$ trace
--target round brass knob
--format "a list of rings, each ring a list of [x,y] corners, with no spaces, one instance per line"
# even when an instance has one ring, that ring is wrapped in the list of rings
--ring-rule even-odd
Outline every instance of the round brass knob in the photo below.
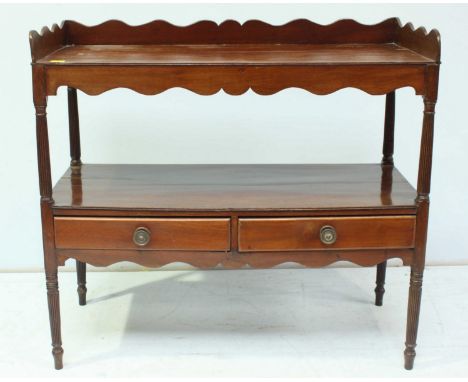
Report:
[[[149,242],[151,238],[151,233],[147,228],[143,227],[138,227],[135,231],[133,235],[133,242],[138,246],[142,246],[140,247],[146,246]]]
[[[331,226],[327,225],[321,228],[320,233],[320,239],[323,244],[330,245],[336,242],[337,238],[337,234],[335,228]]]

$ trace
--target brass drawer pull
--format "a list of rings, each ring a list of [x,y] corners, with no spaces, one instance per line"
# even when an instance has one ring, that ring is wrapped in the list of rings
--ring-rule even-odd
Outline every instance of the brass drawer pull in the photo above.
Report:
[[[141,247],[146,246],[149,242],[151,238],[151,233],[147,228],[143,227],[138,227],[135,231],[133,235],[133,241],[136,245]]]
[[[320,230],[320,239],[323,244],[330,245],[336,242],[337,238],[337,234],[335,228],[329,225],[325,225],[327,226],[323,226]]]

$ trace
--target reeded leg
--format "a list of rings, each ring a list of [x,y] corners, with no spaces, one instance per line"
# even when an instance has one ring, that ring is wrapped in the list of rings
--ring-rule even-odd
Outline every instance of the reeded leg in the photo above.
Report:
[[[57,260],[55,252],[52,205],[53,205],[48,133],[46,109],[47,105],[46,91],[44,87],[45,81],[45,74],[44,67],[33,65],[33,90],[34,102],[36,113],[36,124],[37,146],[39,177],[41,214],[43,241],[45,273],[51,335],[52,339],[52,352],[54,359],[55,369],[63,369],[63,352],[61,336],[61,327],[57,270],[58,269]]]
[[[405,369],[410,370],[413,368],[414,361],[416,354],[415,347],[416,349],[416,343],[419,319],[422,289],[423,272],[418,272],[412,269],[411,274],[409,292],[408,310],[407,317],[406,346],[404,353],[405,359]]]
[[[385,292],[385,288],[384,287],[385,283],[386,271],[387,261],[385,261],[377,265],[376,283],[375,294],[375,305],[378,306],[382,306],[383,302],[383,296]]]
[[[76,262],[77,276],[77,282],[78,286],[77,290],[79,299],[79,305],[84,306],[82,305],[86,305],[86,295],[87,291],[86,284],[86,263],[81,262],[77,260]]]
[[[434,130],[434,118],[437,95],[438,67],[434,66],[429,68],[428,67],[427,80],[428,93],[424,96],[424,110],[423,127],[421,139],[420,162],[417,187],[418,195],[416,199],[417,205],[417,219],[415,237],[415,254],[411,269],[408,306],[407,325],[405,348],[404,354],[405,360],[405,369],[410,370],[413,368],[416,351],[415,352],[421,300],[423,275],[425,263],[425,257],[429,208],[429,199],[432,159],[433,138]]]
[[[59,296],[57,272],[56,267],[54,271],[48,272],[46,270],[46,281],[48,304],[50,325],[53,351],[52,352],[54,359],[55,369],[59,370],[63,368],[63,352],[61,334],[61,322],[60,317]]]

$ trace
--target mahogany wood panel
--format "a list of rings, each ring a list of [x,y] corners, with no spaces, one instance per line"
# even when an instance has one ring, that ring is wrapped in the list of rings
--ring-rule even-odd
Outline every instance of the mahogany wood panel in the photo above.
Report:
[[[38,64],[45,64],[57,66],[88,65],[169,65],[173,66],[192,65],[222,65],[226,66],[239,65],[253,66],[268,65],[351,65],[374,64],[426,64],[434,61],[419,54],[393,43],[387,44],[270,44],[241,44],[219,45],[210,44],[200,45],[81,45],[67,46],[48,55],[42,59],[38,60]]]
[[[239,252],[260,251],[298,251],[320,249],[365,249],[388,248],[410,248],[414,246],[415,226],[415,216],[385,217],[350,217],[316,218],[239,218]],[[320,229],[325,226],[331,226],[336,230],[337,238],[333,244],[324,244],[320,239]]]
[[[146,95],[154,95],[175,87],[180,87],[202,95],[212,95],[222,90],[231,95],[241,95],[250,89],[259,95],[271,95],[287,88],[300,88],[319,95],[329,94],[344,88],[353,87],[373,95],[382,95],[403,87],[412,87],[417,95],[426,92],[426,65],[413,64],[341,65],[331,65],[324,64],[312,66],[296,65],[286,67],[282,65],[256,66],[219,66],[193,65],[187,66],[169,65],[149,66],[122,65],[106,66],[99,65],[83,66],[47,66],[46,83],[48,95],[56,95],[58,87],[65,86],[76,88],[90,95],[97,95],[114,88],[127,88]]]
[[[56,251],[60,265],[64,265],[66,260],[72,258],[97,266],[106,266],[124,261],[130,261],[148,267],[160,267],[175,262],[182,262],[201,269],[209,269],[219,266],[231,269],[239,269],[248,266],[254,268],[270,268],[288,262],[294,262],[304,266],[313,268],[322,267],[340,261],[347,261],[362,266],[374,266],[390,258],[400,258],[406,266],[410,264],[414,253],[412,249],[362,250],[353,250],[341,251],[337,250],[317,251],[285,252],[251,252],[247,253],[229,252],[159,251],[149,250],[145,251],[131,250],[81,250],[57,249]]]
[[[282,43],[350,43],[365,42],[382,43],[393,39],[396,30],[399,26],[397,19],[393,18],[374,25],[364,25],[352,20],[339,20],[328,25],[321,25],[305,19],[299,19],[291,21],[283,25],[272,25],[259,20],[249,20],[243,23],[233,20],[227,20],[220,23],[206,20],[185,26],[177,26],[163,20],[156,20],[139,26],[131,26],[117,20],[110,20],[96,26],[85,26],[73,21],[66,21],[68,43],[79,44],[121,44],[123,39],[126,44],[215,44]]]
[[[230,250],[230,219],[198,219],[194,218],[186,219],[157,219],[105,218],[56,217],[54,223],[56,248],[73,249],[109,249],[116,250],[120,249],[157,250],[226,251]],[[148,244],[141,247],[134,243],[133,236],[136,228],[144,227],[150,232],[151,236]]]
[[[297,209],[396,209],[407,208],[409,213],[414,213],[416,192],[413,188],[395,168],[378,164],[333,164],[315,165],[311,164],[239,165],[118,165],[111,164],[94,165],[84,164],[81,169],[81,174],[73,175],[69,169],[53,189],[55,208],[92,209],[140,209],[166,211],[217,211],[248,210],[257,212],[261,210],[274,211]]]

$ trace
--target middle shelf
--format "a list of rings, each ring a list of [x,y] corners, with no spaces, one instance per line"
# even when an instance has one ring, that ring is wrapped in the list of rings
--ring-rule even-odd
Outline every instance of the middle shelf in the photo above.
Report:
[[[181,165],[87,164],[82,166],[79,174],[73,174],[69,168],[53,189],[55,215],[65,215],[103,212],[110,211],[141,210],[141,214],[148,212],[194,212],[199,213],[239,211],[250,212],[287,211],[292,212],[343,209],[361,211],[378,209],[380,214],[416,214],[416,191],[395,167],[376,164],[259,164],[237,165]]]

